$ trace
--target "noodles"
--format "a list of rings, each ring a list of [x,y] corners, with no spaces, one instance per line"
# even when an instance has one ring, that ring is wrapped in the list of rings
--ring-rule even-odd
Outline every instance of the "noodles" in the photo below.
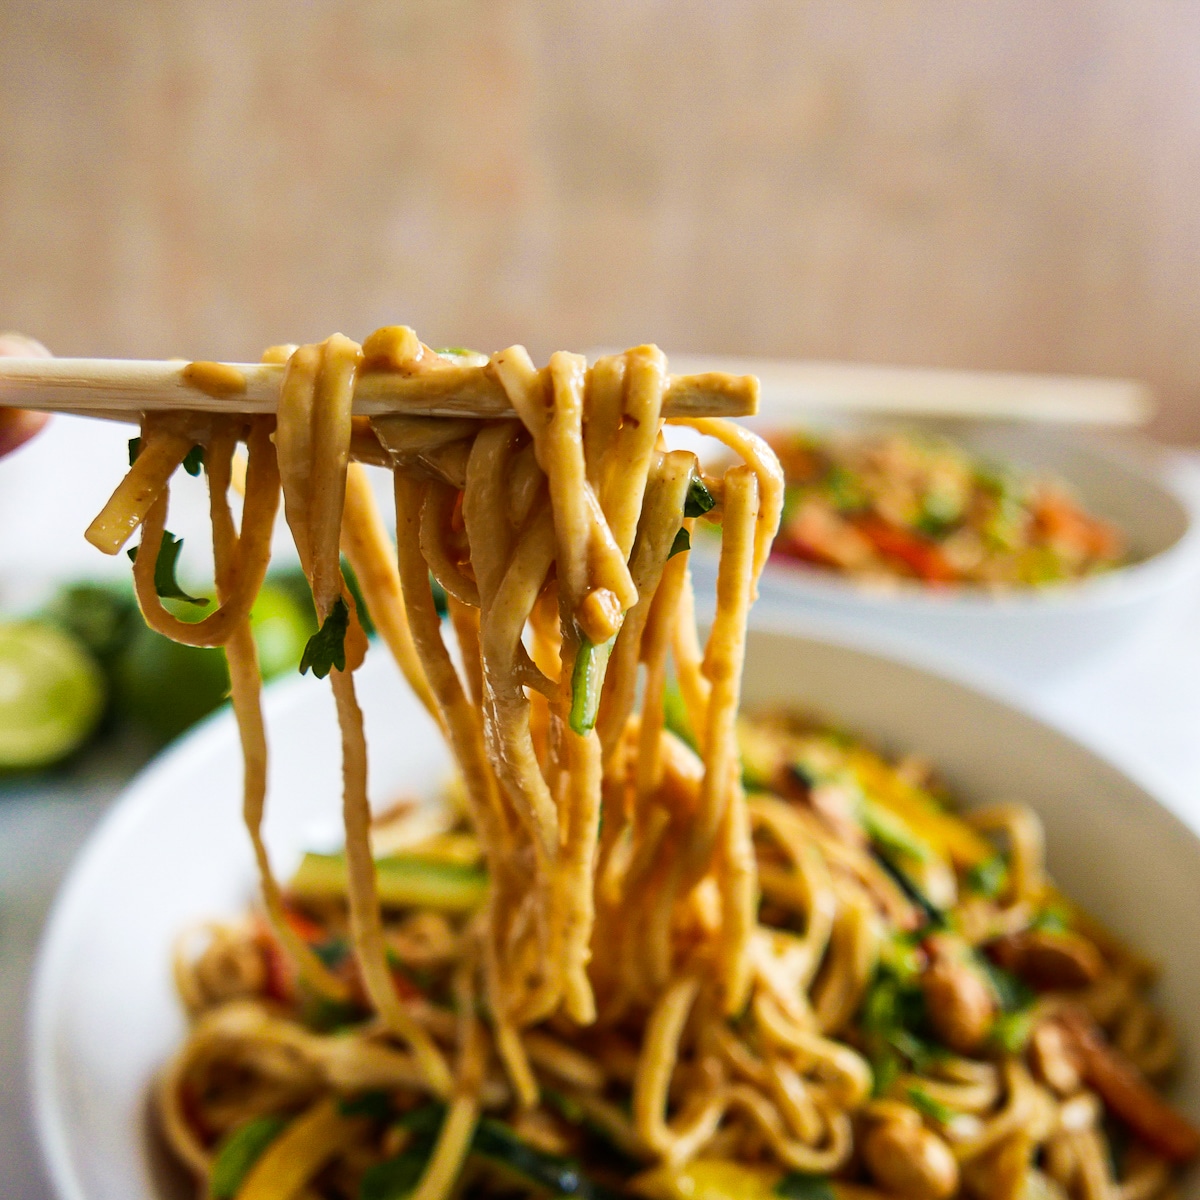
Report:
[[[184,943],[175,971],[193,1025],[157,1087],[160,1124],[173,1149],[209,1192],[242,1200],[427,1200],[503,1194],[769,1197],[793,1175],[829,1177],[839,1198],[1065,1195],[1155,1199],[1196,1147],[1195,1133],[1145,1083],[1173,1061],[1171,1033],[1144,997],[1147,966],[1060,898],[1045,877],[1040,825],[1021,805],[997,805],[965,821],[869,748],[786,715],[738,721],[748,611],[780,517],[783,479],[769,448],[746,430],[708,417],[685,422],[738,456],[718,480],[663,437],[665,399],[697,385],[670,377],[662,353],[647,345],[595,363],[557,353],[539,370],[520,346],[472,362],[478,388],[508,397],[516,419],[383,417],[370,426],[350,413],[359,376],[385,370],[439,393],[464,374],[464,354],[429,350],[408,329],[267,352],[286,366],[277,418],[147,418],[136,461],[87,536],[111,553],[141,526],[134,580],[147,621],[177,641],[225,647],[245,760],[244,811],[261,879],[264,915]],[[262,581],[279,497],[321,622],[303,664],[331,685],[342,735],[344,856],[309,858],[286,890],[275,880],[262,838],[268,759],[249,609]],[[376,629],[457,759],[456,803],[442,818],[371,827],[363,721],[353,681],[368,644],[340,566],[346,553]],[[199,621],[183,621],[159,593],[171,473],[198,444],[209,480],[218,607]],[[698,521],[721,527],[715,615],[701,647],[688,554]],[[355,457],[392,470],[397,532],[393,549]],[[1101,1115],[1115,1116],[1132,1131],[1138,1150],[1112,1174]],[[240,529],[227,501],[237,442],[249,448]],[[431,580],[448,593],[449,622],[439,619]]]

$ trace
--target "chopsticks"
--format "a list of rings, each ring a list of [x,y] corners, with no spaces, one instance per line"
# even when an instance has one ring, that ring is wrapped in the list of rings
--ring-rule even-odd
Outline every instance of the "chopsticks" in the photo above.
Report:
[[[1154,394],[1145,383],[1132,379],[880,366],[868,364],[688,356],[675,356],[672,363],[687,373],[672,374],[663,409],[667,417],[748,416],[758,412],[760,385],[764,416],[785,421],[809,410],[1127,426],[1143,425],[1155,412]],[[277,364],[51,358],[0,358],[0,406],[77,414],[135,423],[147,412],[271,413],[276,409],[284,367]],[[486,365],[449,364],[437,370],[407,375],[390,372],[366,372],[357,381],[353,412],[361,416],[405,415],[488,418],[515,417],[505,392]]]
[[[893,414],[914,416],[1050,422],[1105,426],[1138,426],[1152,418],[1157,404],[1152,389],[1143,381],[1121,378],[890,366],[861,363],[809,360],[779,360],[716,356],[671,355],[671,364],[679,370],[701,372],[722,370],[756,375],[760,382],[762,416],[784,421],[809,411]]]
[[[276,364],[55,358],[0,358],[0,406],[80,415],[137,423],[144,413],[198,412],[259,414],[275,412],[285,367]],[[437,370],[408,375],[372,371],[358,376],[352,411],[361,416],[407,415],[447,417],[501,418],[517,416],[504,390],[486,366],[451,364]],[[717,371],[671,376],[664,402],[665,417],[742,416],[757,412],[758,386],[753,376],[735,377]]]

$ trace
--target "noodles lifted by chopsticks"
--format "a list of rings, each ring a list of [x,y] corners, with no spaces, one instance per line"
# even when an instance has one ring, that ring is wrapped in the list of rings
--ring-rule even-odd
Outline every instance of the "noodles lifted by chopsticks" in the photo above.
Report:
[[[713,418],[686,422],[731,449],[738,460],[717,480],[663,438],[666,359],[650,345],[596,362],[559,352],[540,370],[519,346],[486,360],[518,419],[351,418],[354,380],[365,371],[434,375],[462,358],[429,350],[406,328],[384,328],[359,345],[343,337],[267,353],[288,363],[277,418],[147,417],[136,462],[87,536],[112,554],[141,526],[135,573],[139,600],[152,627],[191,644],[225,646],[245,758],[245,814],[261,875],[266,925],[211,930],[206,948],[176,964],[181,991],[195,1025],[159,1084],[160,1116],[171,1144],[214,1196],[441,1200],[453,1190],[668,1197],[809,1195],[802,1180],[835,1175],[840,1196],[1023,1196],[1032,1177],[1091,1200],[1114,1196],[1099,1125],[1105,1016],[1056,1000],[1037,1017],[1076,1074],[1060,1088],[1015,1052],[989,1059],[947,1024],[934,1054],[899,1017],[869,1026],[861,1014],[894,976],[893,1007],[940,975],[951,1007],[963,999],[960,966],[986,942],[1027,934],[1047,895],[1036,828],[1022,811],[997,810],[982,819],[1010,848],[1004,902],[959,903],[964,880],[996,857],[989,842],[869,756],[786,723],[759,729],[760,773],[744,775],[737,717],[747,614],[779,521],[784,483],[773,453],[746,429]],[[279,493],[321,624],[304,664],[331,681],[343,740],[345,855],[307,859],[288,896],[274,879],[262,837],[267,755],[249,610],[264,574]],[[451,746],[461,774],[461,810],[422,835],[420,854],[376,859],[389,827],[371,826],[363,725],[353,679],[368,646],[339,562],[347,555],[376,628]],[[218,608],[195,624],[176,619],[154,586],[172,473],[195,445],[202,445],[211,494]],[[703,647],[696,631],[688,548],[698,519],[721,526],[715,617]],[[1148,1147],[1121,1196],[1153,1197],[1171,1162],[1195,1152],[1193,1132],[1180,1124]],[[1130,984],[1112,1004],[1143,1016],[1130,1038],[1145,1070],[1167,1064],[1171,1047]],[[356,458],[392,464],[398,532],[393,552]],[[1101,963],[1088,982],[1134,978],[1131,958],[1070,931]],[[249,448],[240,531],[227,501],[235,445]],[[837,788],[856,771],[860,792],[885,790],[889,800],[846,801]],[[447,593],[450,622],[439,619],[430,579]],[[1131,1065],[1125,1084],[1154,1098]],[[888,1177],[895,1162],[920,1178]],[[883,1192],[861,1185],[864,1166]]]

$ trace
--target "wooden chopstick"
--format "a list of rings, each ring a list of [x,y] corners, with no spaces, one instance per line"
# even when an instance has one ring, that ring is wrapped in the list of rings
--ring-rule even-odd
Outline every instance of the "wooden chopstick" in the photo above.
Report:
[[[1141,426],[1153,416],[1156,406],[1153,390],[1143,381],[1119,378],[893,366],[849,362],[788,360],[672,354],[671,365],[680,371],[698,372],[725,371],[755,375],[760,380],[761,398],[760,415],[767,419],[792,420],[812,412],[842,412],[1123,426]]]
[[[276,411],[284,367],[273,363],[189,364],[180,360],[159,361],[52,358],[0,358],[0,406],[82,415],[135,422],[146,412],[270,413]],[[503,389],[486,366],[456,365],[409,376],[384,371],[363,373],[356,383],[353,414],[365,416],[406,415],[492,418],[516,416]],[[717,371],[671,376],[664,402],[665,417],[744,416],[757,412],[758,386],[753,376],[733,377]],[[236,383],[239,377],[244,387],[220,386],[222,376]]]

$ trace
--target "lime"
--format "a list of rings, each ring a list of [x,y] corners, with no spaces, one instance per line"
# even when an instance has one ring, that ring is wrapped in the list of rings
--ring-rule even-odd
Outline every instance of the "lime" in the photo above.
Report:
[[[305,608],[289,588],[268,582],[262,587],[251,611],[251,624],[260,659],[260,666],[264,679],[271,679],[283,673],[297,668],[309,637],[317,630],[311,603]]]
[[[82,643],[62,629],[38,621],[0,623],[0,769],[27,769],[48,766],[65,758],[89,739],[103,714],[106,698],[105,680],[97,663]]]
[[[105,662],[125,646],[141,622],[131,588],[97,583],[80,582],[64,586],[57,592],[44,611],[44,616],[76,636],[101,662]]]
[[[201,648],[181,645],[142,626],[113,663],[113,679],[117,709],[120,715],[139,724],[160,741],[169,741],[220,705],[228,694],[229,678],[223,650],[215,648]]]

